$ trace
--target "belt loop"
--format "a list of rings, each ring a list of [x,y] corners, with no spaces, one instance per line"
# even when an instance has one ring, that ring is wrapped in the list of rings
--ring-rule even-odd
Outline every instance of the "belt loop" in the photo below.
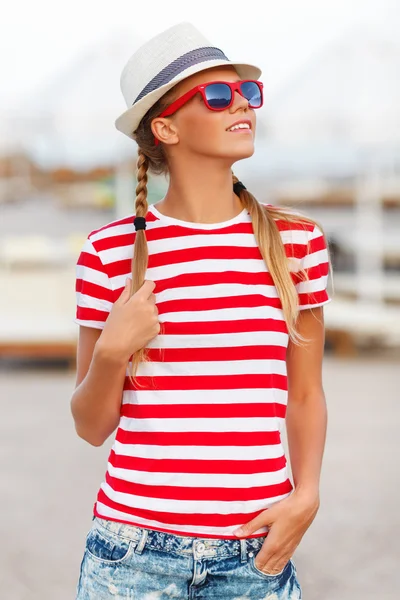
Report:
[[[148,532],[146,528],[143,528],[142,531],[141,537],[139,541],[139,542],[135,548],[135,552],[139,554],[141,554],[146,543],[148,535]]]
[[[240,540],[241,556],[241,563],[243,563],[247,562],[247,548],[246,539],[241,538]]]

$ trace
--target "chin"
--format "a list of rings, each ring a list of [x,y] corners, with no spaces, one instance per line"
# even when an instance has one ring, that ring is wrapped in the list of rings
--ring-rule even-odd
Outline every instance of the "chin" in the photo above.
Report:
[[[255,152],[255,148],[254,144],[243,144],[241,148],[240,149],[239,144],[237,148],[230,148],[230,150],[229,154],[235,161],[251,157],[254,153]]]

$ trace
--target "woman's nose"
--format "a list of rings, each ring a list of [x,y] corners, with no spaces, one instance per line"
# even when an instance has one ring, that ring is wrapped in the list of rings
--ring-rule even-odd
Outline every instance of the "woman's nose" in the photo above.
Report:
[[[231,108],[232,112],[236,111],[239,108],[244,108],[248,109],[249,101],[237,91],[235,91],[234,94],[234,99]]]

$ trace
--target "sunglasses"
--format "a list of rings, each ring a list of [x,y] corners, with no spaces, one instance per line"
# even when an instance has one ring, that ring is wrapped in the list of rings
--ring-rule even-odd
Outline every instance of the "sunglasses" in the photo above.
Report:
[[[235,90],[247,100],[249,108],[260,108],[263,104],[263,83],[257,80],[243,80],[236,82],[229,82],[215,81],[195,86],[175,101],[158,116],[163,117],[172,115],[196,94],[200,93],[207,108],[213,111],[221,111],[227,109],[233,104]],[[155,144],[159,145],[159,140],[155,137]]]

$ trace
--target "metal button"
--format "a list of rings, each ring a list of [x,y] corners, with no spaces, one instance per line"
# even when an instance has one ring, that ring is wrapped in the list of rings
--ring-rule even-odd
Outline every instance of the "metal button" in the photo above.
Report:
[[[205,547],[204,543],[201,542],[197,544],[197,550],[200,552],[204,552],[202,551],[206,548]]]
[[[251,557],[255,556],[254,555],[254,553],[253,552],[249,552],[248,556],[249,555]]]

